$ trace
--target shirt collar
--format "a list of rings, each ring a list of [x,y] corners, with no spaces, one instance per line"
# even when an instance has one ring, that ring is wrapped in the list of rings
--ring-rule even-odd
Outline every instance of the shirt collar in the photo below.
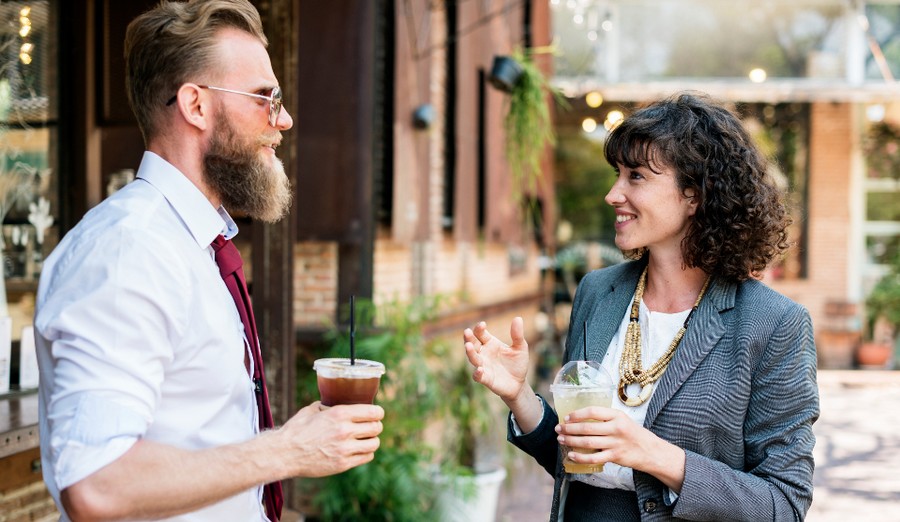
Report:
[[[238,227],[223,206],[215,208],[206,197],[184,174],[171,164],[153,152],[145,151],[136,177],[144,180],[160,191],[188,229],[200,248],[207,248],[219,233],[227,239],[233,238],[238,232]]]
[[[217,210],[217,212],[224,222],[224,226],[220,233],[225,239],[230,240],[234,238],[238,233],[238,228],[233,219],[224,207],[220,206]]]

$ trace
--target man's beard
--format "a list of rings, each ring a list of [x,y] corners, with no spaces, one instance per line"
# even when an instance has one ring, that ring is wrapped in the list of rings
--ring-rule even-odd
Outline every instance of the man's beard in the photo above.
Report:
[[[205,183],[218,195],[226,209],[231,212],[243,213],[255,219],[270,223],[276,222],[286,215],[291,204],[292,194],[290,183],[285,174],[283,164],[278,158],[273,156],[273,166],[268,166],[260,156],[260,150],[264,143],[262,139],[254,141],[243,141],[237,136],[233,126],[226,116],[217,121],[209,147],[203,158],[204,176]]]

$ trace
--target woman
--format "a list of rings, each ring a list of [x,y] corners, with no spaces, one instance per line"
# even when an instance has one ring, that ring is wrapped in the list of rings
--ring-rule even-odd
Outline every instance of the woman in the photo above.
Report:
[[[503,399],[510,409],[509,441],[535,458],[556,480],[550,521],[707,520],[785,521],[803,519],[811,503],[814,435],[811,428],[819,413],[815,355],[811,319],[805,309],[755,279],[772,260],[787,248],[786,228],[789,223],[779,192],[767,177],[766,162],[734,114],[699,95],[683,94],[640,109],[609,134],[605,148],[606,160],[616,168],[617,179],[604,200],[616,209],[616,245],[633,260],[588,274],[577,287],[566,346],[566,361],[587,357],[610,369],[618,382],[612,408],[590,407],[572,412],[561,426],[555,412],[527,383],[528,349],[520,317],[510,326],[510,346],[489,333],[484,322],[463,332],[467,357],[475,369],[472,377]],[[593,453],[567,453],[577,463],[606,463],[601,473],[578,475],[564,473],[559,445],[600,450]]]

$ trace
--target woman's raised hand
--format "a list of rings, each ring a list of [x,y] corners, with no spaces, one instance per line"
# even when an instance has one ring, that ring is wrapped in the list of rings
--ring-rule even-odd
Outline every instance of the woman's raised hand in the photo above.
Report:
[[[474,368],[473,379],[482,384],[508,403],[516,399],[526,386],[526,379],[529,357],[528,345],[524,337],[524,325],[522,317],[515,317],[510,326],[511,345],[507,345],[490,333],[485,322],[480,322],[472,329],[464,329],[464,342],[467,358]]]

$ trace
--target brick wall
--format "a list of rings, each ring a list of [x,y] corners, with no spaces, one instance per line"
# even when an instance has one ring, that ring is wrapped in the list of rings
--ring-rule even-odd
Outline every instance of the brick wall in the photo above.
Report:
[[[413,250],[410,245],[406,245],[387,239],[378,239],[375,245],[373,268],[373,299],[376,304],[397,300],[402,301],[408,301],[413,294],[413,283],[417,276],[413,271]]]
[[[0,460],[0,522],[28,522],[39,521],[46,522],[58,520],[59,514],[53,501],[42,479],[39,466],[34,465],[39,462],[40,456],[38,447],[29,450],[8,456]]]
[[[0,519],[4,522],[47,522],[59,520],[60,515],[42,480],[21,488],[0,492]]]
[[[403,245],[386,240],[376,241],[375,256],[374,292],[376,303],[397,299],[406,300],[419,293],[449,296],[469,306],[477,306],[502,302],[539,292],[540,286],[539,271],[536,266],[536,251],[531,249],[518,252],[516,248],[494,243],[476,243],[458,242],[448,237],[436,242],[424,242],[411,245]],[[513,256],[524,255],[523,269],[517,272],[510,267],[516,263],[510,261],[511,251]]]
[[[295,262],[293,316],[295,326],[319,327],[326,321],[334,318],[337,303],[338,263],[337,244],[332,242],[303,242],[295,245],[294,250]]]
[[[387,238],[379,238],[375,245],[373,269],[374,300],[376,304],[394,300],[408,301],[413,295],[422,293],[443,295],[470,306],[477,306],[496,303],[536,293],[540,290],[539,272],[536,267],[537,252],[532,248],[521,252],[501,244],[457,242],[447,237],[437,242],[399,243]],[[294,314],[295,326],[321,326],[324,321],[334,317],[336,306],[338,267],[337,244],[329,242],[305,242],[295,245]],[[511,270],[510,251],[517,255],[524,255],[523,269],[518,272]]]

